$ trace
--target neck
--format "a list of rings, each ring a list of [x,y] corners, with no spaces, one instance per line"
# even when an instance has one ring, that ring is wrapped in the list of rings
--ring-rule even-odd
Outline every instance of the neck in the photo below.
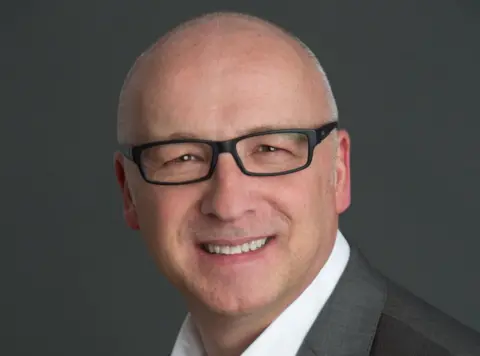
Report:
[[[248,347],[265,329],[270,324],[273,319],[265,315],[262,319],[257,314],[253,314],[242,316],[213,316],[207,317],[192,313],[192,319],[198,330],[204,347],[208,356],[240,356]]]

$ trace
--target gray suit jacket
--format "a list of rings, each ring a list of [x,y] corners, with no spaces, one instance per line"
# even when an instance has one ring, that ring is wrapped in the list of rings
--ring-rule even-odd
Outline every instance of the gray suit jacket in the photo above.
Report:
[[[297,354],[299,356],[465,356],[480,356],[480,334],[470,329],[408,292],[385,277],[371,267],[356,248],[351,247],[351,256],[346,268],[333,293],[314,323]]]

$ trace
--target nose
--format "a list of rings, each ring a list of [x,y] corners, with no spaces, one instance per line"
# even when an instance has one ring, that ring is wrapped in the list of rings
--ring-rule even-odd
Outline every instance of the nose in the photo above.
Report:
[[[252,178],[243,174],[234,159],[230,154],[220,154],[217,163],[213,177],[208,182],[210,186],[201,203],[201,212],[205,215],[211,215],[223,221],[234,221],[249,213],[254,212],[253,202],[251,198]]]

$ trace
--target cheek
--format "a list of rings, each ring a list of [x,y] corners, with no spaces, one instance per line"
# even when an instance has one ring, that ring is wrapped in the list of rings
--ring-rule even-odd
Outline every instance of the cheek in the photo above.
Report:
[[[288,180],[283,181],[281,185],[275,188],[277,199],[282,201],[282,205],[289,214],[293,220],[306,221],[312,222],[311,215],[320,217],[323,211],[334,207],[334,200],[335,196],[333,187],[329,182],[329,177],[317,174],[311,171],[305,170],[291,175]],[[282,192],[279,196],[278,192]]]
[[[315,249],[311,240],[321,242],[324,236],[328,235],[332,225],[335,221],[335,191],[333,186],[330,182],[330,177],[325,175],[315,174],[307,170],[308,171],[298,172],[296,177],[292,177],[291,181],[285,182],[283,188],[277,187],[277,191],[282,191],[282,210],[285,211],[291,221],[291,225],[292,231],[288,242],[289,248],[294,254],[302,255],[307,248],[313,253]]]
[[[145,190],[137,200],[137,209],[141,229],[148,239],[153,239],[163,243],[173,243],[181,228],[187,219],[189,211],[191,211],[194,201],[192,194],[183,192],[177,189],[170,187],[153,187],[153,189]]]
[[[142,193],[138,200],[137,212],[139,219],[141,233],[150,253],[154,256],[155,261],[162,272],[170,281],[178,287],[182,288],[181,281],[186,278],[183,276],[187,273],[185,267],[188,263],[189,253],[187,237],[184,233],[183,229],[192,211],[195,200],[192,193],[186,193],[182,190],[169,187],[154,187]]]

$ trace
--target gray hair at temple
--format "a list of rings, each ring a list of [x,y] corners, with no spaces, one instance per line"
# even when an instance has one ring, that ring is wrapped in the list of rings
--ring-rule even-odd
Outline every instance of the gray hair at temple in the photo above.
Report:
[[[331,121],[338,121],[339,117],[338,116],[338,109],[334,95],[329,81],[326,73],[320,63],[317,57],[309,47],[302,41],[297,37],[290,34],[304,49],[310,57],[314,62],[317,69],[322,75],[323,81],[324,81],[324,85],[327,91],[327,98],[330,110],[331,110],[331,118],[330,116]]]
[[[329,106],[330,112],[330,121],[339,121],[338,107],[329,81],[327,75],[319,61],[317,57],[309,47],[302,41],[297,37],[290,34],[304,49],[310,57],[314,62],[317,69],[322,75],[323,83],[326,89],[327,93],[327,101]],[[335,148],[338,144],[338,136],[336,130],[332,132]],[[334,169],[332,180],[332,184],[336,179],[336,173]],[[334,158],[336,158],[336,153],[334,153]]]

